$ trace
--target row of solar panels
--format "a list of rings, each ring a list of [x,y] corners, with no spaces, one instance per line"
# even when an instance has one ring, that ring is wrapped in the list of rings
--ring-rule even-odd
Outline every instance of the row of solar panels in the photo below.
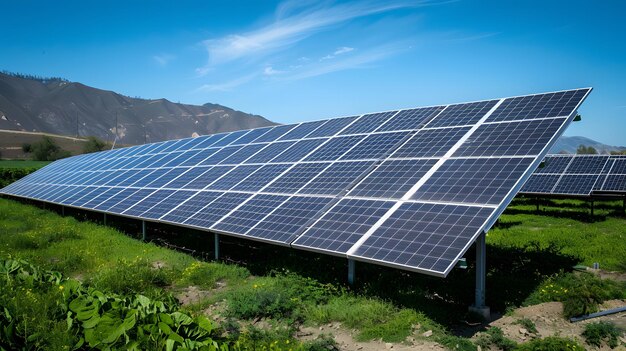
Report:
[[[75,207],[186,226],[363,260],[442,276],[446,275],[482,230],[488,229],[569,122],[590,88],[569,91],[471,103],[396,111],[255,129],[139,146],[80,156],[58,161],[3,189],[2,193]]]
[[[626,156],[618,155],[548,155],[544,160],[544,167],[538,168],[520,192],[526,194],[565,195],[586,196],[593,194],[626,194]]]

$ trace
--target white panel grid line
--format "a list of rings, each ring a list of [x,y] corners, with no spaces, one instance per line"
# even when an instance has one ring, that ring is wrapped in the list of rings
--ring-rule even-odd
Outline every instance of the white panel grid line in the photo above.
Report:
[[[268,187],[272,185],[275,181],[295,167],[297,165],[301,163],[299,161],[294,163],[284,171],[273,179],[260,189],[257,193],[261,192]],[[210,227],[212,228],[219,224],[223,220],[237,210],[255,196],[254,194],[253,196],[247,199],[217,221]],[[322,147],[331,140],[334,139],[331,137],[313,149],[303,157],[302,156],[301,160],[305,159],[316,151]],[[345,126],[335,134],[335,136],[340,134],[344,130],[349,127],[360,119],[358,117],[351,122]]]
[[[461,146],[482,124],[504,101],[506,99],[500,99],[470,130],[447,151],[444,155],[401,199],[396,205],[395,205],[375,224],[347,251],[347,256],[351,258],[354,254],[362,245],[405,201],[410,199],[425,182],[432,177],[432,176]]]

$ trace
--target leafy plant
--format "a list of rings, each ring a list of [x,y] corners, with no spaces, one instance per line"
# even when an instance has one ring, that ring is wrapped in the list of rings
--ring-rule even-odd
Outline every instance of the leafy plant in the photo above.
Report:
[[[564,350],[573,351],[583,351],[586,349],[576,341],[566,338],[554,336],[540,339],[535,339],[525,343],[519,345],[514,351],[560,351]]]
[[[499,350],[508,351],[514,350],[517,346],[517,343],[512,340],[505,337],[503,331],[498,327],[490,327],[485,333],[481,335],[477,342],[477,344],[483,348],[488,349],[492,345],[498,348]]]
[[[624,283],[601,279],[590,273],[562,273],[545,280],[526,300],[523,304],[528,305],[551,301],[559,301],[563,302],[564,308],[564,316],[568,318],[579,315],[597,312],[599,304],[607,300],[615,298],[624,298],[626,294]]]
[[[586,343],[593,346],[600,347],[603,341],[610,347],[613,348],[617,347],[619,344],[619,337],[622,335],[623,331],[614,324],[610,322],[600,321],[601,322],[590,323],[586,325],[582,335],[585,339]]]

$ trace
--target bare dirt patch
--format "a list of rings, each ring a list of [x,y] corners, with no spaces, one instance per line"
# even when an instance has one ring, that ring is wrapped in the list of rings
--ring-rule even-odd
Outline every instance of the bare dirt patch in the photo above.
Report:
[[[563,305],[559,302],[550,302],[517,309],[510,315],[504,316],[491,322],[487,327],[497,327],[501,328],[506,337],[521,343],[537,337],[544,337],[557,335],[575,339],[584,345],[584,340],[581,336],[586,324],[595,322],[604,321],[612,322],[623,328],[626,327],[626,312],[595,318],[580,322],[572,323],[563,317]],[[626,300],[611,300],[606,302],[601,306],[600,310],[606,310],[626,305]],[[516,322],[523,318],[531,320],[535,325],[537,330],[537,334],[531,333]],[[623,346],[613,350],[626,350]],[[605,346],[599,350],[611,350]]]
[[[409,336],[404,343],[387,343],[381,340],[376,340],[364,342],[356,341],[354,338],[356,331],[343,328],[340,323],[331,323],[318,327],[302,327],[296,335],[298,339],[304,341],[316,339],[321,334],[331,335],[337,343],[339,349],[347,351],[366,351],[389,350],[407,351],[410,350],[418,351],[435,350],[447,350],[437,343],[426,339],[417,338],[416,336]]]

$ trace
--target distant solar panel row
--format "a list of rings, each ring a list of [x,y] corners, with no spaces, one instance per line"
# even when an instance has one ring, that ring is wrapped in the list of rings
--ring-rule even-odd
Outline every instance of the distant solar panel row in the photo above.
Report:
[[[480,233],[488,229],[571,120],[590,89],[576,90],[459,104],[393,111],[225,133],[138,146],[72,157],[58,161],[2,189],[4,194],[141,219],[169,223],[392,266],[445,277]]]
[[[588,196],[595,193],[610,194],[626,194],[626,156],[616,155],[547,155],[544,160],[544,167],[537,169],[520,192],[527,194],[562,195]]]

